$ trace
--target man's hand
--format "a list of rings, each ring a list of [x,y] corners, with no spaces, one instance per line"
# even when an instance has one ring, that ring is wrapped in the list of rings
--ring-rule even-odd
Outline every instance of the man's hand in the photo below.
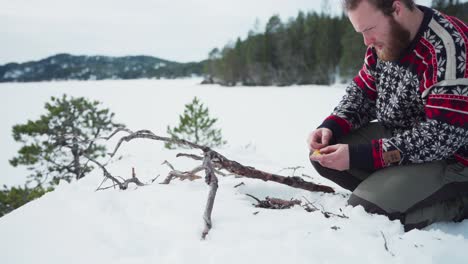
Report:
[[[332,169],[340,171],[348,170],[350,166],[349,163],[349,148],[348,144],[337,144],[320,149],[320,155],[311,155],[310,158],[311,160],[319,162],[321,166]]]
[[[310,151],[314,151],[314,150],[323,148],[329,145],[331,139],[333,134],[331,130],[327,128],[319,128],[310,133],[310,134],[307,141],[308,145]]]

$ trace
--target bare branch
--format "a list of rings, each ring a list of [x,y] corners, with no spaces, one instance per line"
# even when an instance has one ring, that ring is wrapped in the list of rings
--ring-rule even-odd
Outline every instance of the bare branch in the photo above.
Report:
[[[254,196],[250,194],[244,194],[254,199],[259,203],[261,203],[261,200]]]
[[[246,183],[242,182],[238,184],[233,187],[236,188],[240,186],[245,185],[245,184]]]
[[[190,171],[184,172],[179,171],[174,169],[174,167],[167,161],[166,161],[162,164],[165,164],[171,168],[172,170],[163,182],[159,183],[162,184],[169,184],[174,178],[178,178],[183,181],[184,180],[188,179],[191,181],[202,178],[202,177],[195,174],[205,169],[203,166],[199,166]]]
[[[152,182],[150,183],[155,183],[153,182],[157,180],[156,179],[160,177],[160,175],[158,175],[150,181]]]
[[[129,133],[130,135],[122,137],[119,141],[114,150],[109,156],[113,157],[124,141],[127,142],[131,141],[131,140],[139,138],[143,138],[155,140],[162,141],[192,148],[199,149],[205,152],[209,150],[211,150],[207,147],[203,146],[181,139],[176,139],[165,137],[161,137],[156,135],[152,132],[148,130],[141,130],[134,132],[130,130],[126,129],[122,130],[125,131]]]
[[[199,156],[191,154],[188,154],[180,153],[175,156],[177,157],[185,157],[190,158],[196,160],[203,160],[203,158]],[[213,165],[215,169],[215,173],[219,175],[224,176],[232,175],[233,174],[228,174],[224,173],[218,169],[223,169],[221,165],[216,163],[213,164]],[[174,168],[171,169],[175,170]]]
[[[101,186],[106,182],[108,178],[106,177],[104,177],[103,181],[101,183],[96,190],[96,191],[101,189]]]
[[[384,247],[386,251],[390,253],[393,258],[395,256],[394,253],[391,252],[388,247],[386,238],[383,232],[381,231],[380,231],[382,236],[384,240]]]
[[[118,133],[123,131],[129,133],[129,134],[133,133],[130,129],[123,127],[116,129],[114,132],[107,137],[101,137],[97,139],[100,139],[109,140]]]
[[[333,216],[336,217],[342,218],[344,219],[348,219],[349,217],[343,214],[340,215],[326,211],[325,210],[323,206],[324,205],[319,204],[322,209],[321,212],[325,217],[325,218],[329,218]]]
[[[313,212],[319,210],[316,206],[312,203],[304,196],[303,195],[303,199],[305,199],[307,203],[302,207],[308,212]]]
[[[132,183],[136,184],[138,186],[142,186],[146,185],[142,183],[137,177],[133,177],[129,179],[123,179],[123,182],[120,181],[115,177],[106,169],[104,165],[92,158],[88,156],[86,156],[87,159],[95,164],[101,168],[103,172],[104,177],[110,179],[114,184],[114,185],[110,187],[102,188],[100,187],[103,183],[99,186],[97,190],[103,190],[117,186],[119,186],[119,189],[123,190],[127,189],[129,184]],[[120,176],[116,176],[120,178],[122,178]]]
[[[286,170],[290,170],[294,171],[292,172],[292,176],[294,176],[294,175],[296,171],[296,170],[305,168],[301,166],[297,166],[295,167],[288,167],[281,170],[280,171],[280,172]]]
[[[212,213],[215,198],[218,187],[218,180],[214,172],[211,160],[212,158],[212,152],[205,153],[205,158],[203,164],[206,173],[205,182],[210,186],[210,190],[204,214],[205,226],[204,230],[202,234],[202,239],[205,239],[209,231],[212,227],[211,215]]]
[[[113,157],[124,141],[127,142],[139,138],[144,138],[161,141],[182,145],[201,150],[205,153],[210,152],[210,155],[214,164],[219,164],[220,167],[234,174],[246,177],[264,180],[265,181],[272,181],[290,186],[296,188],[298,188],[314,192],[334,193],[334,189],[328,186],[316,184],[314,183],[305,181],[299,177],[288,177],[272,174],[258,170],[252,167],[245,166],[235,161],[230,160],[208,147],[195,144],[185,140],[158,136],[148,130],[141,130],[133,133],[129,130],[125,129],[130,135],[121,138],[114,150],[110,155]],[[189,156],[188,154],[183,156]]]
[[[199,160],[199,161],[203,160],[203,157],[197,155],[191,154],[180,153],[175,156],[177,157],[186,157],[191,158],[195,160]]]
[[[259,202],[254,206],[256,207],[272,209],[287,209],[292,207],[295,205],[300,205],[301,201],[293,199],[289,200],[282,200],[284,199],[266,197],[265,200],[260,200],[252,195],[248,194],[245,194],[253,198]]]
[[[170,169],[175,170],[175,169],[172,164],[171,164],[166,160],[160,165],[167,165]]]

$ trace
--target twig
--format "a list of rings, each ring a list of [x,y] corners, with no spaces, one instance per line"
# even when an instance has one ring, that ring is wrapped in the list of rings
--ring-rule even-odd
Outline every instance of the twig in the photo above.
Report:
[[[312,203],[304,196],[303,197],[306,201],[307,203],[302,207],[308,212],[313,212],[319,210],[316,206]]]
[[[280,171],[280,172],[286,170],[291,170],[293,171],[291,176],[295,176],[294,175],[296,171],[297,170],[305,167],[300,166],[297,166],[295,167],[290,167],[284,168],[281,170]]]
[[[249,194],[244,194],[254,199],[260,204],[262,201],[261,200],[254,196]]]
[[[395,256],[394,253],[392,253],[389,249],[387,245],[387,241],[385,236],[383,232],[381,230],[380,232],[382,236],[383,237],[385,250],[390,253],[393,258]]]
[[[117,186],[122,190],[126,190],[127,189],[129,184],[132,183],[136,184],[138,186],[142,186],[146,185],[142,183],[137,177],[133,177],[129,179],[123,180],[123,182],[120,181],[115,177],[106,169],[104,165],[92,158],[88,156],[86,156],[86,158],[101,168],[103,172],[104,177],[109,179],[113,181],[114,185],[110,187],[102,188],[101,189],[102,183],[96,190],[96,191],[101,190],[103,190]],[[120,178],[122,177],[118,176],[116,176]]]
[[[160,175],[159,173],[156,177],[151,180],[151,183],[153,183],[157,180],[156,179],[160,177]]]
[[[167,161],[166,161],[162,164],[165,164],[171,168],[172,170],[168,175],[164,181],[159,184],[169,184],[174,178],[178,178],[181,180],[189,179],[191,181],[202,178],[203,177],[201,177],[195,174],[197,173],[204,170],[204,166],[199,166],[190,171],[184,172],[179,171],[174,169],[174,167]]]
[[[282,200],[284,199],[266,197],[265,200],[261,200],[252,195],[248,194],[245,194],[248,196],[254,199],[258,202],[255,206],[256,207],[271,209],[287,209],[292,207],[295,205],[300,205],[301,201],[293,199],[289,200]]]
[[[246,183],[242,182],[238,184],[233,187],[236,188],[240,186],[245,185],[245,184]]]
[[[186,157],[191,158],[195,160],[199,160],[199,161],[203,160],[203,157],[197,155],[191,154],[180,153],[175,156],[177,157]]]
[[[321,212],[325,217],[326,218],[331,218],[329,217],[333,216],[345,219],[349,219],[349,217],[343,214],[340,215],[326,211],[325,210],[322,204],[319,204],[322,209]]]
[[[212,153],[210,152],[205,153],[205,158],[203,164],[206,174],[205,181],[210,187],[207,203],[205,209],[204,215],[205,227],[202,234],[202,239],[205,239],[212,226],[211,216],[218,186],[218,180],[214,172],[211,160],[212,158]]]
[[[160,165],[167,165],[170,169],[175,170],[175,169],[172,164],[171,164],[166,160]]]

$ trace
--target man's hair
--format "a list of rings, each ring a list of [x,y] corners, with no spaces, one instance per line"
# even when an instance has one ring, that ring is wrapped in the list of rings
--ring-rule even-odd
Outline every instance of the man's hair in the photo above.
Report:
[[[363,1],[367,1],[372,5],[376,7],[377,9],[382,11],[385,15],[389,16],[395,11],[393,7],[393,3],[397,0],[343,0],[343,5],[345,9],[345,10],[349,11],[351,10],[355,10],[359,4]],[[410,10],[412,11],[415,7],[415,5],[414,0],[398,0],[400,1]]]

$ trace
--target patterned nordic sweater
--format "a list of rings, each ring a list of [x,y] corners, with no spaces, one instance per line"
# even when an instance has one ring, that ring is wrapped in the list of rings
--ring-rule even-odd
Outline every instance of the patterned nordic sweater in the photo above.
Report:
[[[467,65],[468,27],[465,23],[455,17],[451,17],[429,8],[418,6],[424,13],[424,20],[414,40],[398,61],[386,62],[379,59],[372,47],[367,50],[363,67],[346,90],[346,94],[334,111],[321,125],[332,130],[334,139],[338,139],[352,131],[360,128],[375,119],[392,132],[392,137],[375,140],[366,144],[350,145],[350,168],[378,169],[386,166],[429,162],[438,160],[455,159],[468,167],[468,69]]]

